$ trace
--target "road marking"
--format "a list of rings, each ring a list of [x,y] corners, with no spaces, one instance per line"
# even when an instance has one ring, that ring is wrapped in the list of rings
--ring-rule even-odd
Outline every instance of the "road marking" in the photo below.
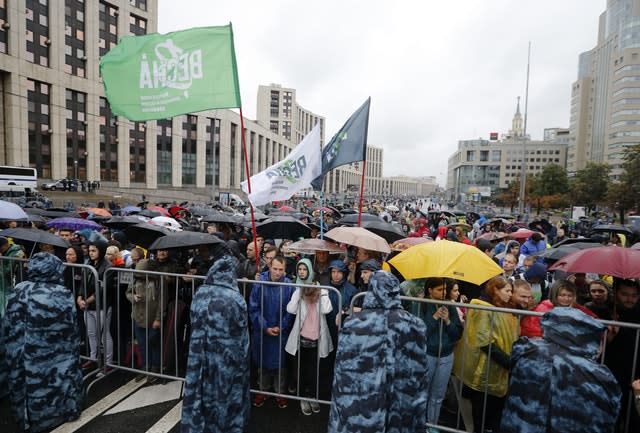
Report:
[[[181,420],[182,405],[182,401],[181,401],[168,412],[149,429],[146,433],[167,433],[177,425]]]
[[[122,401],[105,413],[105,415],[110,415],[143,407],[178,399],[179,400],[183,382],[181,381],[173,381],[166,384],[161,384],[144,387]]]
[[[91,421],[99,416],[109,408],[132,393],[137,389],[144,385],[145,382],[138,382],[132,380],[127,383],[82,412],[81,416],[77,420],[66,423],[54,430],[50,433],[71,433],[76,431]]]

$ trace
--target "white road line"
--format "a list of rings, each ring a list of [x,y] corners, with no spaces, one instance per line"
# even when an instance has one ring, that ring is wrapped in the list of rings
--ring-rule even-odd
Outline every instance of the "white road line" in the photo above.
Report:
[[[71,433],[76,431],[91,421],[99,416],[112,406],[121,400],[126,397],[145,384],[144,380],[137,383],[134,379],[130,381],[110,394],[83,411],[79,419],[62,425],[50,433]]]
[[[181,401],[168,412],[149,429],[146,433],[168,433],[172,429],[179,423],[181,419],[182,405],[182,401]]]
[[[179,399],[181,393],[183,381],[173,381],[171,382],[149,386],[147,386],[139,390],[109,409],[104,415],[110,415],[144,407],[160,403]]]

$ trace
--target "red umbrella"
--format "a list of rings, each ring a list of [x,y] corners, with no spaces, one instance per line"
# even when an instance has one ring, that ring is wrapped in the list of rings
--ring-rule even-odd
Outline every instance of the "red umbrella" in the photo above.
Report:
[[[171,215],[167,209],[160,206],[147,206],[146,210],[158,212],[162,214],[164,216],[171,217]]]
[[[284,205],[279,208],[278,207],[278,211],[283,212],[294,212],[297,210],[293,208],[293,207],[285,205]]]
[[[424,237],[407,237],[409,238],[404,238],[396,241],[391,244],[391,249],[395,251],[402,251],[412,246],[427,242],[431,242],[433,241]]]
[[[488,232],[474,238],[476,241],[480,239],[486,239],[490,241],[495,241],[501,239],[503,239],[508,236],[508,234],[503,232]]]
[[[572,272],[595,273],[607,275],[625,279],[631,279],[640,277],[640,250],[611,246],[609,247],[599,247],[582,250],[568,255],[558,260],[549,270],[558,270],[566,272]]]
[[[528,239],[532,234],[540,232],[537,232],[532,230],[521,228],[514,232],[509,233],[509,236],[513,239],[518,239],[516,240],[524,239]],[[545,234],[540,233],[540,234],[543,238]]]

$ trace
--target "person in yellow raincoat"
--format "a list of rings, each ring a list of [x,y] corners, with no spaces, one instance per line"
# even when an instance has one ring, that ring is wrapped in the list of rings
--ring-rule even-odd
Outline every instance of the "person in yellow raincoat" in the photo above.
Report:
[[[453,372],[463,383],[462,397],[471,400],[474,427],[474,431],[479,432],[485,430],[497,431],[500,425],[502,408],[508,388],[509,374],[509,358],[512,346],[519,336],[518,318],[512,314],[468,308],[464,333],[455,350]],[[469,304],[489,307],[508,307],[513,290],[510,282],[500,275],[486,282],[484,295],[477,299],[473,299]],[[486,405],[486,410],[483,417],[483,409]]]

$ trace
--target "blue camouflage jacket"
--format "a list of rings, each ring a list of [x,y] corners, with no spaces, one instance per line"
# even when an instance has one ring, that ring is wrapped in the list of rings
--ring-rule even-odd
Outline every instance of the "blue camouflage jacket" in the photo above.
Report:
[[[395,433],[425,431],[427,402],[426,327],[422,321],[401,308],[399,283],[395,276],[387,272],[377,271],[369,279],[369,290],[364,298],[362,311],[351,315],[346,321],[340,333],[335,369],[335,373],[328,433],[378,432]]]
[[[522,337],[514,344],[511,355],[512,366],[509,390],[502,418],[501,433],[544,433],[548,432],[577,433],[605,433],[614,431],[620,406],[621,392],[616,380],[608,368],[596,361],[600,340],[605,328],[601,323],[577,309],[556,307],[542,317],[543,338]]]
[[[21,429],[33,432],[45,431],[65,422],[76,419],[81,414],[83,395],[79,351],[80,337],[73,294],[63,284],[63,262],[55,256],[47,253],[36,253],[28,262],[28,280],[16,285],[12,296],[9,300],[0,331],[0,357],[3,361],[0,371],[8,372],[7,383],[0,383],[1,387],[9,390],[12,412]]]
[[[186,433],[206,432],[215,433],[243,433],[248,425],[250,404],[249,342],[247,308],[243,297],[240,293],[237,285],[235,271],[237,261],[229,255],[216,260],[209,270],[204,284],[200,286],[196,292],[191,305],[191,320],[192,328],[183,404],[181,432]]]

